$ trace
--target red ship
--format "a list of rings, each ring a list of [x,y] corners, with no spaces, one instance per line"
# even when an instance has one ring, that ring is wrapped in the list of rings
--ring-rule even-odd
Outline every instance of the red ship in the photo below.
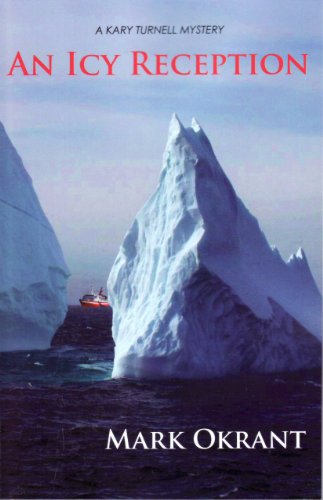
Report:
[[[107,299],[108,299],[107,295],[103,295],[103,289],[101,286],[99,293],[95,293],[92,287],[91,294],[87,294],[82,297],[82,299],[79,299],[80,303],[82,307],[91,307],[95,308],[102,307],[109,307],[110,305]]]

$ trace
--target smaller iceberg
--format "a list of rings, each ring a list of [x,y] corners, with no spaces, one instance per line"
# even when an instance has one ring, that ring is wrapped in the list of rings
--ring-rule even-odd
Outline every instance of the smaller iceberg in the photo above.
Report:
[[[55,332],[64,320],[67,310],[66,285],[69,274],[59,243],[53,230],[41,207],[33,187],[31,179],[24,167],[22,161],[8,137],[2,124],[0,123],[0,268],[0,343],[2,351],[41,349],[47,349]]]
[[[185,378],[221,376],[243,372],[271,372],[312,367],[320,364],[321,308],[321,297],[311,273],[304,251],[300,249],[288,262],[284,262],[277,249],[270,247],[256,219],[247,209],[239,198],[216,158],[209,141],[199,124],[193,119],[191,127],[185,128],[175,115],[171,121],[160,179],[156,190],[140,211],[124,240],[108,279],[108,287],[114,312],[113,336],[116,344],[113,377],[153,378],[174,377]]]

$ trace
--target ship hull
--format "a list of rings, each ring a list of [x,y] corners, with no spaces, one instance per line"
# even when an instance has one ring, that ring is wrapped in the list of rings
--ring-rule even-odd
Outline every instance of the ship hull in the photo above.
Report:
[[[109,302],[105,301],[90,301],[79,299],[81,300],[79,300],[82,307],[93,308],[105,307],[109,307]]]

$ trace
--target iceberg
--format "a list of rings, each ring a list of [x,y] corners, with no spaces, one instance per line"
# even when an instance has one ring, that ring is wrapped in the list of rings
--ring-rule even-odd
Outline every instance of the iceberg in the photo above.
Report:
[[[312,367],[320,364],[321,297],[310,270],[304,251],[300,249],[285,263],[278,250],[269,245],[257,221],[239,198],[216,158],[208,138],[196,120],[186,129],[175,114],[171,121],[160,179],[156,190],[140,211],[126,235],[110,273],[107,284],[114,312],[113,335],[116,344],[113,376],[135,378],[205,378],[245,372],[271,372]]]
[[[56,330],[64,320],[67,310],[66,285],[69,274],[61,249],[54,232],[41,207],[33,187],[32,181],[1,123],[0,124],[0,256],[1,261],[0,274],[0,351],[5,351],[48,348]]]

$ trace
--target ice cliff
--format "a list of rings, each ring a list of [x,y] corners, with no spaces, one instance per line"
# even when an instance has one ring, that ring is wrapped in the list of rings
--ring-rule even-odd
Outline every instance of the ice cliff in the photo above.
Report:
[[[0,289],[0,347],[2,351],[49,348],[52,336],[63,321],[67,310],[66,297],[66,284],[69,273],[61,249],[54,232],[41,207],[33,187],[31,179],[24,167],[21,159],[9,139],[2,124],[0,124]]]
[[[194,118],[191,127],[185,128],[175,115],[171,121],[161,174],[157,189],[138,214],[131,228],[126,235],[108,279],[108,288],[114,311],[113,335],[116,345],[113,376],[118,377],[152,378],[175,377],[210,377],[242,372],[265,372],[312,367],[320,363],[321,299],[302,248],[285,263],[276,249],[270,247],[254,216],[248,211],[237,195],[217,160],[207,137]]]

